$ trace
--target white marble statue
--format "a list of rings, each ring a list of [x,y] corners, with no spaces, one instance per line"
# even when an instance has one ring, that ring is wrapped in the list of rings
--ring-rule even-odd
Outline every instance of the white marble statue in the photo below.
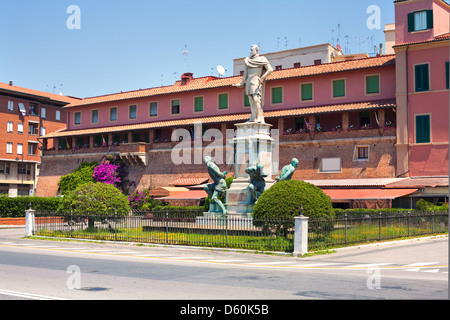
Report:
[[[259,56],[259,47],[256,45],[252,45],[251,50],[250,57],[246,57],[244,61],[245,63],[245,69],[242,81],[243,82],[233,85],[241,88],[245,86],[245,92],[247,96],[248,94],[251,110],[251,115],[249,122],[265,123],[263,111],[264,103],[264,97],[265,79],[274,71],[266,57]]]

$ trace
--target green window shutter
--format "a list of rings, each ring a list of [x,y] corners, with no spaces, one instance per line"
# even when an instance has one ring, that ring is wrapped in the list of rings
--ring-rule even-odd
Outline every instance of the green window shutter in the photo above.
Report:
[[[429,10],[426,12],[427,22],[427,29],[432,29],[434,24],[433,21],[433,10]]]
[[[278,104],[283,102],[283,91],[282,87],[275,87],[277,88],[272,88],[272,104]]]
[[[378,93],[380,92],[379,83],[379,77],[378,75],[376,76],[370,76],[366,77],[366,93],[369,94]]]
[[[219,109],[227,109],[228,107],[228,94],[220,94],[219,97]]]
[[[415,86],[416,92],[430,91],[429,90],[429,69],[428,64],[423,64],[425,65],[419,65],[415,66]]]
[[[430,116],[428,115],[419,115],[421,116],[416,116],[416,143],[429,143],[430,141]]]
[[[307,84],[302,84],[301,87],[301,100],[303,101],[312,100],[313,98],[313,84],[311,83]]]
[[[447,60],[446,65],[446,88],[449,89],[449,63]]]
[[[250,107],[250,103],[248,95],[244,94],[244,106],[248,107],[249,105]]]
[[[408,16],[408,32],[413,32],[415,28],[414,25],[414,13],[409,13]]]
[[[333,97],[344,97],[345,95],[345,80],[337,80],[333,81]]]
[[[204,100],[203,97],[196,97],[195,100],[195,112],[199,112],[203,111],[203,104]]]

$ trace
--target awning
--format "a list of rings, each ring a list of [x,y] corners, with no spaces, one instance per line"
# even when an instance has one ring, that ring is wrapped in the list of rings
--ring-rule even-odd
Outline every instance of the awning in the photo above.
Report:
[[[161,187],[149,191],[149,196],[155,197],[159,197],[170,196],[176,194],[185,192],[189,190],[190,189],[179,187],[181,188],[175,187]]]
[[[207,197],[207,193],[203,190],[190,190],[185,192],[179,193],[172,195],[166,197],[158,198],[158,200],[199,200],[203,199]]]
[[[323,189],[322,191],[330,197],[332,201],[353,200],[373,200],[384,199],[391,200],[402,197],[410,195],[417,191],[419,189]]]

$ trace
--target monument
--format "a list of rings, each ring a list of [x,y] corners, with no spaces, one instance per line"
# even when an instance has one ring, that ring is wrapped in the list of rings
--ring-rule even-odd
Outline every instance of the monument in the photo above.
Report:
[[[270,134],[271,125],[265,123],[263,110],[264,106],[265,83],[266,78],[274,71],[269,62],[265,57],[259,55],[259,46],[253,45],[250,52],[250,56],[244,59],[245,67],[243,78],[241,82],[233,85],[240,88],[245,87],[245,93],[249,99],[251,111],[251,115],[248,121],[244,123],[234,124],[237,128],[237,132],[236,136],[233,140],[235,151],[234,157],[235,169],[235,174],[233,182],[227,191],[226,200],[226,205],[229,215],[237,215],[250,218],[253,210],[254,204],[261,193],[276,182],[272,179],[273,174],[272,161],[273,145],[274,141]]]
[[[205,214],[203,218],[197,217],[198,223],[204,223],[208,221],[208,217],[218,216],[223,218],[224,216],[245,218],[242,223],[251,223],[253,207],[262,193],[273,185],[276,181],[289,180],[292,176],[298,164],[298,160],[294,158],[290,164],[284,167],[276,178],[272,178],[275,174],[273,164],[273,153],[275,141],[271,136],[270,130],[272,125],[265,123],[264,114],[265,79],[274,71],[266,57],[259,56],[259,47],[254,44],[251,48],[250,57],[245,58],[245,71],[241,82],[232,86],[241,88],[245,87],[245,92],[249,99],[251,111],[251,116],[247,122],[235,124],[237,131],[236,136],[232,141],[234,148],[234,179],[229,189],[227,189],[225,178],[227,172],[220,172],[218,167],[212,162],[210,157],[204,157],[208,168],[208,172],[213,182],[205,186],[204,190],[209,194],[212,200],[209,212]],[[220,201],[219,196],[226,194],[225,205]]]

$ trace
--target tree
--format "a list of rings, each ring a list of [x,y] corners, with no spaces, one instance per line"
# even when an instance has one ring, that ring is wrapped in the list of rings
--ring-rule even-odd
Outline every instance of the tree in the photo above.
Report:
[[[89,227],[93,227],[93,220],[116,216],[118,217],[128,215],[130,210],[128,199],[121,191],[112,185],[96,182],[98,183],[89,183],[78,186],[75,190],[67,194],[64,198],[58,211],[66,214],[71,213],[71,215],[88,217],[90,222]]]
[[[70,192],[76,189],[80,185],[90,182],[94,182],[95,181],[93,176],[94,168],[99,164],[96,162],[87,163],[89,162],[82,162],[76,170],[69,174],[61,177],[58,183],[58,190],[60,194],[65,195]]]

